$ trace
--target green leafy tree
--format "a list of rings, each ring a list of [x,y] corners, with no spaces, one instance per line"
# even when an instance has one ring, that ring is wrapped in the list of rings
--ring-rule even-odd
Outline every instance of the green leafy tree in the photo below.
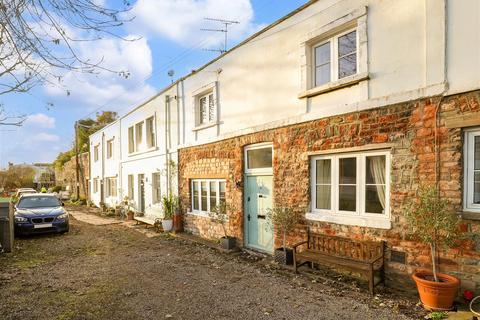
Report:
[[[289,207],[276,207],[267,209],[267,216],[270,221],[267,227],[274,231],[275,229],[282,234],[282,238],[283,250],[286,251],[286,238],[287,234],[293,231],[295,227],[300,221],[300,215],[291,208]]]
[[[413,206],[413,210],[407,211],[406,216],[407,221],[412,233],[412,237],[422,242],[430,247],[432,270],[435,282],[438,282],[436,257],[438,249],[442,246],[449,248],[455,245],[457,241],[466,238],[467,234],[462,234],[459,227],[460,217],[449,209],[449,202],[445,199],[440,198],[438,191],[434,186],[424,186],[419,189],[419,202]]]

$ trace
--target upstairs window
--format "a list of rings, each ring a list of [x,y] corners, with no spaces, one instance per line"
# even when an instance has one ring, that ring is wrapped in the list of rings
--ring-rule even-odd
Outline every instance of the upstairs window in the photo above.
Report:
[[[135,150],[134,130],[134,127],[132,126],[128,128],[128,149],[129,153],[133,153]]]
[[[94,161],[97,162],[99,158],[99,146],[97,145],[95,146],[94,147]]]
[[[480,212],[480,128],[475,130],[470,130],[465,132],[464,155],[464,167],[465,171],[464,186],[464,210],[471,211]]]
[[[111,139],[107,141],[107,149],[106,147],[107,155],[107,159],[109,159],[113,157],[113,144],[114,140],[112,139]]]
[[[314,85],[315,87],[323,85],[330,82],[339,80],[346,77],[354,75],[357,73],[357,33],[356,29],[353,29],[332,37],[313,46],[313,64],[314,68],[313,73]]]
[[[155,124],[154,117],[151,117],[146,120],[146,136],[147,148],[151,148],[155,146],[155,129],[154,122]]]
[[[198,125],[203,125],[217,121],[216,120],[216,114],[215,101],[213,92],[210,92],[198,98],[198,104],[197,113]]]
[[[135,150],[136,152],[141,151],[142,147],[143,139],[143,125],[144,125],[143,121],[138,123],[135,126]]]

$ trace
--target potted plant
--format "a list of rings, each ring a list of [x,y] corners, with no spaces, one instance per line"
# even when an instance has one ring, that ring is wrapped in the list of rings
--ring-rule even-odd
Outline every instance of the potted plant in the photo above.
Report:
[[[162,203],[164,214],[164,216],[162,222],[162,226],[164,231],[167,232],[171,231],[173,227],[173,217],[175,213],[178,206],[178,198],[175,196],[171,194],[162,197]]]
[[[438,272],[436,258],[439,247],[442,246],[449,248],[453,247],[460,238],[461,234],[459,226],[460,220],[458,216],[448,210],[448,201],[444,199],[440,199],[437,188],[430,186],[420,188],[419,197],[419,203],[415,205],[414,209],[406,213],[406,219],[411,228],[413,238],[418,240],[429,246],[431,257],[432,270],[426,269],[416,270],[412,276],[417,286],[421,301],[425,308],[438,311],[451,309],[459,288],[460,282],[456,277]]]
[[[220,238],[221,247],[227,250],[231,250],[235,249],[236,245],[236,238],[227,235],[227,229],[226,225],[229,219],[228,215],[228,211],[230,211],[233,209],[232,206],[227,205],[225,201],[221,201],[219,204],[212,208],[209,213],[211,220],[220,224],[222,228],[224,236]]]
[[[267,227],[274,231],[276,230],[282,234],[282,248],[276,248],[274,254],[275,261],[281,264],[289,265],[293,264],[293,253],[292,249],[286,247],[286,238],[287,234],[293,230],[300,219],[300,215],[294,212],[293,208],[285,207],[275,207],[267,210],[267,218],[271,222],[267,224]]]

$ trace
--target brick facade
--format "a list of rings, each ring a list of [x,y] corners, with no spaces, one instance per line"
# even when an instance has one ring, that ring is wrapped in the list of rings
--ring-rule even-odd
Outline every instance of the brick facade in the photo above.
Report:
[[[388,262],[387,270],[388,276],[409,281],[405,274],[412,272],[414,268],[428,265],[430,261],[428,248],[422,244],[409,240],[404,214],[412,205],[420,183],[434,183],[437,177],[441,195],[452,202],[452,210],[462,212],[463,160],[462,156],[463,142],[463,128],[447,128],[446,121],[462,115],[478,115],[480,111],[480,92],[472,92],[448,97],[426,99],[316,120],[291,126],[268,130],[200,146],[182,149],[179,153],[179,190],[182,203],[186,211],[190,211],[190,178],[225,178],[227,182],[227,200],[239,208],[229,224],[230,232],[239,239],[238,243],[243,244],[242,186],[243,176],[243,148],[248,145],[263,142],[272,142],[274,149],[273,178],[274,190],[274,203],[278,205],[288,205],[303,213],[308,212],[310,200],[309,156],[316,151],[347,148],[383,143],[388,143],[391,148],[391,178],[390,205],[392,228],[388,230],[306,221],[287,239],[290,244],[305,237],[305,223],[316,231],[362,239],[381,239],[386,241],[388,248],[406,253],[406,264]],[[460,248],[440,252],[441,270],[461,277],[464,287],[480,289],[480,243],[465,242]],[[185,218],[186,230],[210,238],[221,237],[219,226],[215,226],[206,218],[186,214]],[[480,233],[480,221],[464,219],[465,229]],[[280,238],[276,237],[276,244],[280,244]]]

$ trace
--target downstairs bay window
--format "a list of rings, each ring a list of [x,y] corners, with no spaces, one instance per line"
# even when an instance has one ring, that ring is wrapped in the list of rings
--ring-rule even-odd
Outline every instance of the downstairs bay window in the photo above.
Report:
[[[225,202],[226,184],[226,180],[202,179],[195,179],[191,181],[191,211],[194,213],[207,214],[212,211],[215,206],[222,202]]]
[[[307,213],[307,219],[351,225],[390,229],[389,200],[390,152],[380,151],[382,152],[373,152],[316,156],[311,158],[311,213]]]

